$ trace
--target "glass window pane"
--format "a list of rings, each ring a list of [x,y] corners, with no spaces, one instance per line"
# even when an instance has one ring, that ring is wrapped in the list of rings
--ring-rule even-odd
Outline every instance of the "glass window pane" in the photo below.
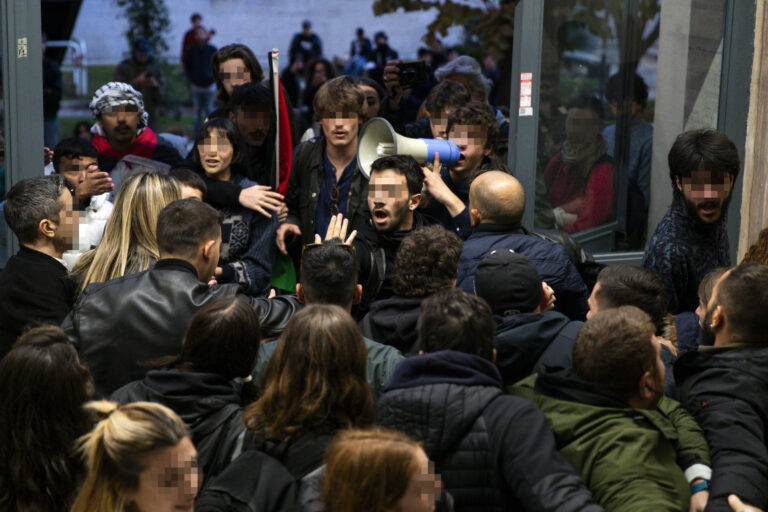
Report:
[[[560,229],[573,235],[593,252],[642,250],[648,229],[652,182],[668,173],[658,155],[665,155],[669,147],[654,151],[654,128],[659,84],[669,88],[659,92],[670,94],[675,81],[659,81],[660,74],[683,72],[684,104],[680,114],[683,118],[665,126],[679,125],[679,132],[688,127],[715,126],[719,88],[718,51],[722,51],[724,0],[664,0],[664,11],[661,0],[545,0],[541,71],[534,227],[538,229]],[[662,13],[683,10],[691,32],[683,36],[662,30]],[[666,51],[672,65],[658,70],[660,54]]]

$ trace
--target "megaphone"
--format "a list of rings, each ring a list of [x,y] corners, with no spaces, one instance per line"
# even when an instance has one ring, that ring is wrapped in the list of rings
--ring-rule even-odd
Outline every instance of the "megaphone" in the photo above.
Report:
[[[439,154],[440,162],[449,166],[454,165],[461,157],[459,149],[455,144],[447,140],[419,138],[410,138],[397,134],[389,122],[381,117],[371,118],[363,127],[358,145],[357,161],[359,166],[366,178],[370,177],[371,166],[374,161],[384,156],[403,155],[410,155],[421,164],[433,161],[436,154]]]

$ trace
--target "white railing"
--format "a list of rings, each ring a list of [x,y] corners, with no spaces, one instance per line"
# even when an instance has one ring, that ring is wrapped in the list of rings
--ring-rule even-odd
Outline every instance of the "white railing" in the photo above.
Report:
[[[47,41],[47,46],[52,47],[64,47],[71,51],[68,56],[70,64],[62,64],[61,71],[71,71],[73,74],[73,80],[75,87],[76,94],[79,96],[88,96],[87,54],[86,43],[76,38],[69,40]]]

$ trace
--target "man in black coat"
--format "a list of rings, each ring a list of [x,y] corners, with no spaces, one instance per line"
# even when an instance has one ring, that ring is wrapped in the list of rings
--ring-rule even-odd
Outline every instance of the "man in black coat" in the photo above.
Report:
[[[439,292],[423,302],[419,330],[420,344],[425,354],[402,362],[396,369],[385,392],[376,407],[376,423],[384,427],[398,429],[423,440],[425,451],[441,476],[446,491],[453,495],[456,509],[464,511],[602,511],[573,469],[557,451],[554,437],[542,412],[525,400],[503,394],[503,381],[494,363],[493,337],[495,326],[490,309],[482,299],[457,289]]]
[[[396,268],[393,278],[394,296],[371,303],[369,311],[359,323],[362,334],[382,343],[396,347],[405,354],[413,354],[419,350],[417,342],[417,322],[421,313],[420,306],[423,300],[437,291],[454,287],[458,260],[461,253],[461,243],[458,236],[438,225],[425,227],[410,234],[404,239],[396,255]]]
[[[145,375],[146,369],[141,363],[166,355],[180,353],[182,337],[191,318],[200,308],[214,300],[239,294],[238,285],[208,285],[219,260],[221,239],[220,214],[210,206],[195,199],[181,199],[166,206],[158,217],[157,236],[160,258],[153,269],[101,283],[90,284],[84,291],[74,309],[64,321],[62,327],[76,346],[81,358],[89,367],[93,376],[96,396],[107,396],[118,388]],[[299,305],[294,297],[278,297],[271,299],[248,298],[259,315],[262,336],[274,337],[280,334]]]
[[[708,511],[729,511],[728,496],[734,493],[745,503],[764,510],[768,508],[768,447],[766,442],[768,429],[768,316],[768,266],[754,263],[740,265],[725,273],[715,286],[703,322],[703,340],[705,345],[682,355],[676,363],[674,372],[683,406],[691,412],[705,432],[710,446],[712,462],[712,477],[710,481]]]
[[[497,326],[494,342],[498,354],[496,363],[506,384],[510,385],[529,375],[540,371],[545,366],[571,367],[571,349],[583,322],[572,321],[562,313],[553,310],[556,298],[551,288],[542,281],[536,269],[527,258],[509,249],[493,250],[478,266],[474,278],[474,290],[476,295],[486,300],[492,309]]]
[[[418,212],[417,208],[421,200],[424,176],[421,168],[413,157],[406,155],[397,155],[377,159],[371,166],[368,189],[368,207],[371,214],[369,219],[357,226],[358,235],[354,241],[358,261],[359,279],[364,289],[363,305],[367,306],[372,300],[387,299],[393,295],[392,283],[395,267],[395,257],[402,240],[412,232],[424,226],[437,224],[437,221]]]
[[[73,246],[73,228],[77,222],[73,210],[73,200],[63,176],[54,176],[30,178],[19,181],[9,190],[4,207],[4,214],[7,224],[19,240],[20,246],[19,252],[8,260],[6,267],[0,274],[0,359],[8,352],[16,339],[28,325],[39,323],[60,324],[72,307],[74,289],[67,280],[67,268],[62,258],[63,252]]]

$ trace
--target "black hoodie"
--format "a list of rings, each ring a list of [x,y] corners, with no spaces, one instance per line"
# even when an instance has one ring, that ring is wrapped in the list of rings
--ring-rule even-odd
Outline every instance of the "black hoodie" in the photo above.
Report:
[[[228,465],[238,450],[244,430],[240,391],[225,378],[215,374],[188,372],[170,369],[150,370],[142,380],[132,382],[115,391],[111,396],[111,400],[124,404],[139,401],[146,401],[160,403],[175,411],[189,427],[192,433],[192,440],[198,452],[199,465],[202,469],[206,485]]]
[[[454,351],[441,351],[404,360],[398,365],[376,407],[376,423],[382,426],[401,430],[423,441],[425,450],[441,475],[445,490],[453,495],[456,509],[469,512],[528,510],[545,511],[597,511],[602,509],[593,502],[592,497],[572,468],[557,451],[554,438],[543,414],[528,401],[503,394],[501,376],[493,363],[478,356]]]
[[[358,234],[353,243],[355,247],[358,261],[358,281],[363,287],[363,298],[364,306],[376,300],[386,299],[393,296],[392,279],[394,272],[396,253],[403,239],[415,230],[425,226],[436,225],[438,221],[417,211],[413,211],[413,224],[411,229],[391,232],[380,232],[373,226],[370,218],[356,227]],[[384,262],[380,262],[381,258],[377,258],[374,253],[379,249],[383,250]],[[379,266],[384,263],[383,281],[380,277],[381,270]],[[361,312],[365,312],[366,308],[362,308]]]
[[[506,385],[512,384],[531,374],[539,371],[544,365],[553,366],[570,367],[572,345],[583,322],[570,320],[566,315],[556,311],[548,311],[541,313],[527,313],[502,317],[496,315],[497,329],[494,341],[497,351],[497,364]]]

